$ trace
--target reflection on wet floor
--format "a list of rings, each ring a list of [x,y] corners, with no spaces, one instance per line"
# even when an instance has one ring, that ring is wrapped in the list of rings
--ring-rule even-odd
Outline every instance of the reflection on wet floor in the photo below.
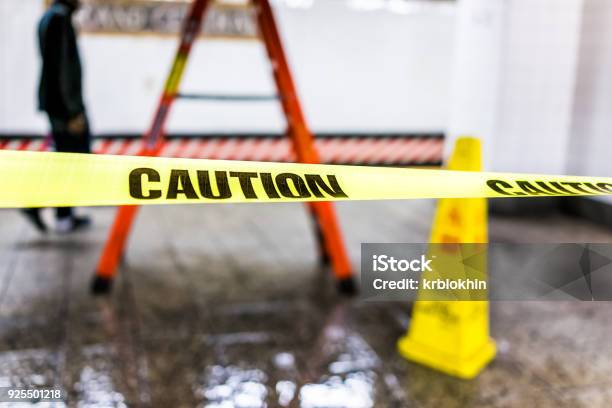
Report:
[[[83,367],[74,388],[78,396],[78,406],[84,408],[90,408],[103,406],[120,407],[127,407],[124,396],[116,390],[111,374],[112,354],[106,346],[92,346],[82,351],[89,364]]]
[[[500,350],[497,360],[475,381],[460,381],[400,359],[394,345],[409,324],[410,304],[401,303],[364,303],[337,297],[330,274],[317,266],[315,247],[306,212],[298,205],[223,205],[146,208],[139,217],[115,290],[109,298],[93,299],[86,290],[113,213],[111,209],[93,209],[97,227],[77,237],[37,237],[16,213],[4,211],[0,239],[0,386],[61,386],[68,393],[66,402],[33,405],[56,407],[411,407],[530,406],[551,407],[612,407],[612,350],[607,347],[612,330],[612,316],[606,303],[536,302],[497,302],[492,304],[492,329]],[[434,206],[429,201],[341,204],[339,212],[353,264],[358,266],[360,242],[425,242]],[[583,241],[612,242],[612,234],[602,228],[560,216],[540,220],[492,219],[492,240],[543,242]]]
[[[208,367],[205,377],[205,383],[201,390],[196,390],[196,395],[200,396],[204,401],[208,401],[205,406],[208,407],[261,407],[265,406],[268,392],[266,384],[268,379],[265,373],[258,369],[242,369],[238,367],[230,366],[227,367],[219,366]]]
[[[201,386],[195,388],[195,394],[202,399],[198,406],[210,407],[268,407],[268,401],[274,401],[273,406],[289,407],[298,404],[302,407],[374,407],[375,395],[375,381],[377,377],[375,370],[379,365],[378,357],[365,340],[357,333],[347,330],[346,322],[336,320],[346,313],[346,304],[341,303],[332,308],[331,315],[337,319],[328,321],[315,341],[315,346],[311,351],[310,359],[305,362],[305,367],[301,369],[297,366],[296,357],[292,352],[282,351],[276,352],[275,347],[269,338],[263,339],[251,333],[242,333],[234,336],[247,344],[259,343],[263,340],[269,341],[267,348],[271,357],[270,372],[274,373],[273,377],[257,367],[230,365],[215,365],[206,368]],[[265,304],[260,304],[259,310],[266,310]]]

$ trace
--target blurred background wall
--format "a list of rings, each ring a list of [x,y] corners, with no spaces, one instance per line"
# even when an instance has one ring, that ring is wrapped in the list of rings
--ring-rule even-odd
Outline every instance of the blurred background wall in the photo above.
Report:
[[[451,138],[468,132],[479,135],[485,139],[487,169],[499,171],[581,174],[599,176],[611,176],[612,162],[606,157],[612,146],[612,2],[605,0],[462,0],[458,2],[457,25],[449,133]],[[602,200],[612,203],[608,197]]]
[[[274,3],[288,53],[307,115],[315,131],[385,131],[442,130],[447,121],[454,25],[454,8],[446,6],[400,10],[364,5],[358,1],[331,0],[300,1],[278,1]],[[91,34],[81,36],[80,44],[85,67],[86,95],[95,133],[141,132],[148,126],[177,45],[177,37]],[[44,132],[46,123],[35,109],[35,95],[39,68],[36,44],[36,24],[44,9],[44,0],[1,0],[0,5],[0,52],[2,56],[0,79],[0,132]],[[191,91],[268,93],[274,91],[264,48],[256,41],[204,40],[196,43],[182,89]],[[277,103],[243,104],[205,103],[182,101],[177,104],[170,121],[170,131],[192,132],[209,131],[279,131],[284,127]]]
[[[612,164],[607,155],[612,147],[612,2],[605,0],[274,0],[274,4],[307,115],[314,131],[337,132],[399,131],[406,132],[447,130],[448,148],[456,136],[468,134],[483,138],[487,170],[500,171],[586,174],[596,176],[611,176]],[[88,34],[80,38],[86,73],[86,93],[95,133],[141,133],[147,127],[176,46],[174,37]],[[16,133],[44,133],[46,123],[34,109],[38,64],[35,33],[37,21],[43,10],[43,0],[3,0],[0,4],[0,136]],[[272,92],[272,86],[263,48],[255,41],[198,41],[182,89],[215,92]],[[247,104],[197,103],[184,101],[177,104],[169,126],[171,132],[281,131],[284,126],[276,103]]]
[[[577,69],[577,76],[572,114],[572,125],[571,129],[572,139],[568,151],[568,171],[580,174],[590,174],[606,176],[612,175],[612,162],[610,155],[612,148],[612,2],[605,0],[585,0],[580,36],[579,62]]]

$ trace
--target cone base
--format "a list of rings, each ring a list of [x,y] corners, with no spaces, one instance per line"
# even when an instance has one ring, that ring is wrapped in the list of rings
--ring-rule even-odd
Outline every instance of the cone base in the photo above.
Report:
[[[475,353],[468,357],[454,356],[449,353],[443,353],[433,348],[429,345],[422,344],[414,341],[408,335],[398,340],[398,352],[405,358],[409,360],[445,373],[449,375],[464,379],[470,379],[475,378],[496,355],[496,346],[494,341],[490,339]]]

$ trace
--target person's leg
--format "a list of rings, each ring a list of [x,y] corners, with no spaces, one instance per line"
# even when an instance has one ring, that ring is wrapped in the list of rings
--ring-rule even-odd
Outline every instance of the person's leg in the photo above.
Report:
[[[25,208],[20,210],[37,230],[42,233],[47,233],[47,227],[41,217],[40,212],[40,208]]]
[[[50,117],[50,121],[52,130],[52,136],[56,152],[70,152],[74,151],[74,145],[72,136],[68,131],[68,126],[66,120],[54,118]],[[56,209],[56,218],[58,221],[72,216],[72,207],[60,207]]]
[[[41,217],[41,208],[24,208],[20,211],[27,219],[39,232],[43,233],[47,233],[47,227]],[[52,118],[49,118],[50,123],[52,131],[52,135],[54,135],[56,130],[56,124]],[[53,138],[55,139],[55,135]]]
[[[58,207],[56,214],[56,228],[57,232],[62,233],[69,233],[84,229],[91,225],[91,221],[89,217],[85,216],[81,216],[75,215],[71,207]]]
[[[56,151],[60,152],[83,153],[90,153],[90,137],[89,126],[85,116],[85,125],[83,131],[78,133],[73,133],[69,131],[66,121],[54,119],[51,120],[53,131],[53,137]],[[72,207],[58,207],[56,211],[57,228],[58,232],[65,233],[72,232],[89,226],[91,222],[88,217],[80,217],[75,215]]]
[[[56,217],[57,219],[61,219],[74,216],[73,215],[73,208],[71,207],[60,207],[56,208]]]
[[[91,134],[90,130],[89,121],[87,116],[84,112],[84,120],[85,124],[84,129],[79,140],[79,148],[78,152],[81,153],[87,153],[87,154],[91,153]]]

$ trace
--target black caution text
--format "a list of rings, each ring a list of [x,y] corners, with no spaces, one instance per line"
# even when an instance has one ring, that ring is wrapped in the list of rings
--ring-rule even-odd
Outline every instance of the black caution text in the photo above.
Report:
[[[152,168],[141,167],[131,171],[129,175],[129,190],[131,198],[146,200],[167,199],[171,200],[182,199],[197,200],[201,199],[224,200],[234,197],[238,197],[255,200],[265,198],[269,199],[348,198],[347,194],[342,189],[335,175],[306,174],[302,175],[288,172],[276,174],[260,172],[220,171],[199,170],[194,172],[182,169],[172,169],[167,182],[162,183],[162,178],[159,172]]]

